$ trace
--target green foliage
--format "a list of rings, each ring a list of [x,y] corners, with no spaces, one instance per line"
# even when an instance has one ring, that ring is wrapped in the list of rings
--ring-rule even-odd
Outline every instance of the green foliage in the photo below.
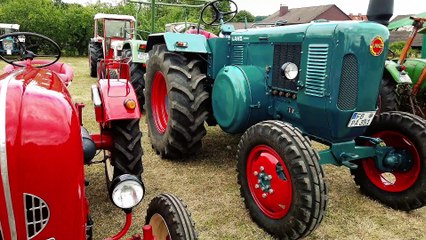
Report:
[[[249,12],[245,10],[240,10],[242,11],[239,11],[237,15],[235,17],[233,21],[234,22],[245,22],[245,18],[247,18],[247,22],[253,22],[255,21],[255,17]]]
[[[392,52],[396,54],[397,55],[392,57],[398,57],[401,53],[404,47],[406,42],[404,41],[397,41],[399,42],[394,42],[390,44],[390,47],[389,47]],[[411,48],[408,53],[407,57],[412,58],[420,58],[420,51],[417,49],[413,49]]]
[[[151,7],[144,4],[138,13],[138,4],[131,3],[115,5],[108,3],[102,3],[99,1],[95,4],[85,6],[77,4],[72,4],[64,3],[63,0],[0,0],[0,22],[21,24],[21,31],[33,32],[45,35],[57,42],[62,49],[65,56],[86,55],[88,43],[93,35],[93,31],[94,22],[93,18],[96,13],[105,13],[129,15],[137,16],[139,31],[151,32]],[[161,6],[156,6],[155,11],[155,21],[154,32],[165,32],[165,23],[180,22],[189,22],[198,23],[201,10],[201,7],[197,8]],[[188,4],[201,6],[206,2],[202,0],[157,0],[157,2]],[[226,10],[231,9],[226,1],[220,3],[221,9]],[[212,30],[207,25],[207,30]],[[145,38],[149,34],[144,34]]]

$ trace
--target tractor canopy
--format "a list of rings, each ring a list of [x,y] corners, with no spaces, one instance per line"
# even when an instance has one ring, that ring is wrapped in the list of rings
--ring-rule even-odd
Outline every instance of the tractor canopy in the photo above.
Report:
[[[0,235],[5,239],[33,239],[37,234],[37,239],[86,239],[86,225],[88,212],[84,186],[83,157],[82,141],[80,131],[79,117],[75,108],[71,101],[71,97],[62,80],[54,73],[48,70],[28,67],[0,75],[0,223]]]

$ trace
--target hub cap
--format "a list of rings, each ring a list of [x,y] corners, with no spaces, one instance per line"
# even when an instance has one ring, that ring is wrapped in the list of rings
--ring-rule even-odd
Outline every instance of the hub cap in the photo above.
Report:
[[[366,175],[373,184],[380,189],[389,192],[400,192],[409,189],[416,181],[419,175],[421,167],[420,164],[420,156],[414,144],[405,136],[399,132],[391,131],[385,131],[374,134],[373,137],[382,139],[387,145],[393,147],[398,150],[406,150],[411,157],[410,159],[403,159],[403,161],[408,161],[411,159],[412,163],[408,164],[412,167],[404,171],[402,170],[397,170],[390,172],[386,172],[380,171],[377,167],[374,159],[365,159],[362,163]]]
[[[248,157],[246,172],[250,192],[255,202],[264,214],[273,219],[279,219],[285,216],[288,212],[292,203],[292,184],[289,172],[284,162],[276,151],[270,147],[265,145],[258,145],[252,149]]]
[[[165,133],[167,126],[168,118],[167,105],[167,101],[168,97],[166,84],[164,76],[160,71],[157,71],[154,76],[151,92],[152,111],[153,117],[157,131],[161,134]]]

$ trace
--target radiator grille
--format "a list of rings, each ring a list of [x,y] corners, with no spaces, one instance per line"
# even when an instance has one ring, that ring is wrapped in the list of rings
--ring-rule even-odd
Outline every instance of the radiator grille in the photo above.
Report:
[[[27,230],[28,239],[32,239],[34,237],[43,230],[43,229],[47,224],[49,220],[50,214],[47,204],[40,198],[36,196],[29,194],[24,194],[25,202],[25,207],[26,211],[25,211]]]
[[[244,63],[245,49],[244,45],[234,45],[233,48],[233,53],[232,57],[231,64],[236,65],[243,65]]]
[[[295,79],[291,81],[281,74],[281,68],[284,63],[291,62],[297,65],[300,70],[301,49],[301,45],[293,43],[281,43],[274,45],[273,68],[272,82],[272,86],[275,87],[288,90],[297,91],[297,82],[299,78],[299,74]]]
[[[306,87],[305,94],[308,95],[318,97],[324,97],[325,93],[325,83],[327,75],[326,75],[328,60],[328,52],[329,48],[328,44],[309,44],[308,55],[307,69],[306,80],[306,84],[305,82]]]
[[[343,60],[342,71],[340,82],[339,94],[338,101],[338,108],[342,110],[352,110],[356,108],[358,93],[358,65],[356,56],[352,54],[349,54],[344,56]]]

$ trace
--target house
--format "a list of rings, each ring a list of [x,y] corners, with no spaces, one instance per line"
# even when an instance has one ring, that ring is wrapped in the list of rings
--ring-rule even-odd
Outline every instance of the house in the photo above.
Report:
[[[274,13],[263,20],[259,23],[266,24],[273,24],[280,21],[285,22],[288,24],[295,24],[308,23],[312,21],[321,19],[332,20],[353,20],[339,8],[333,4],[328,5],[314,6],[308,7],[294,8],[290,9],[285,5],[281,5],[279,10]]]

